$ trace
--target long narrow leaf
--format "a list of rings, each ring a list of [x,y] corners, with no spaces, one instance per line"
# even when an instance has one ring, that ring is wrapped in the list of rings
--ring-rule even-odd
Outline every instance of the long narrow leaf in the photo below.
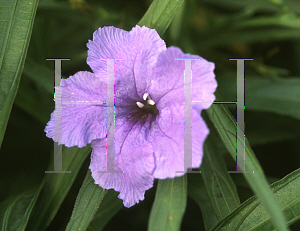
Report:
[[[248,34],[247,32],[242,33],[240,30],[226,31],[226,33],[217,33],[213,35],[209,34],[201,41],[201,46],[206,48],[218,46],[222,45],[222,46],[230,44],[234,44],[238,42],[251,43],[266,41],[277,41],[291,39],[299,39],[300,37],[299,29],[289,28],[283,28],[271,29],[260,28],[254,31],[249,30]]]
[[[277,113],[281,115],[287,115],[295,118],[300,120],[300,79],[297,77],[285,79],[283,78],[276,78],[275,80],[261,77],[252,76],[248,76],[245,80],[245,97],[246,101],[245,105],[246,109],[254,110],[259,111],[272,112]],[[236,79],[233,74],[233,78],[220,78],[219,85],[221,86],[220,93],[232,96],[236,94]]]
[[[44,65],[42,65],[29,58],[28,58],[25,63],[23,73],[31,79],[48,93],[53,96],[54,90],[54,85],[53,78],[50,78],[54,76],[54,71],[50,69]],[[61,76],[61,78],[66,78],[63,76]]]
[[[41,187],[38,188],[40,189],[34,189],[27,192],[25,192],[13,198],[10,198],[0,204],[0,227],[1,231],[20,231],[25,230],[30,215],[34,205],[37,199],[41,189]]]
[[[88,226],[96,212],[100,204],[107,192],[107,190],[103,189],[98,185],[94,183],[94,179],[92,178],[90,170],[89,170],[84,181],[77,198],[73,212],[70,220],[66,229],[66,231],[79,230],[83,231],[87,229]]]
[[[38,0],[10,0],[12,1],[1,0],[0,3],[0,56],[0,126],[0,148],[3,139],[11,109],[18,87],[30,39],[35,15],[38,3]]]
[[[35,119],[43,124],[43,125],[46,124],[49,119],[49,115],[50,113],[45,104],[44,103],[43,98],[39,92],[35,90],[32,86],[30,82],[25,82],[25,81],[19,85],[18,93],[17,94],[15,99],[14,104],[15,105],[22,109],[30,115]],[[51,94],[49,97],[50,101],[52,99]]]
[[[43,181],[44,183],[44,187],[38,199],[37,204],[34,208],[31,218],[28,224],[28,230],[36,231],[45,230],[52,220],[60,207],[62,203],[73,183],[80,169],[82,164],[92,149],[88,145],[87,147],[81,148],[74,147],[70,148],[63,147],[62,155],[63,159],[62,165],[63,163],[62,171],[71,171],[71,173],[46,173]],[[53,171],[53,162],[48,170],[49,171]]]
[[[155,28],[158,33],[158,34],[162,35],[168,27],[176,14],[178,10],[184,1],[185,0],[154,0],[143,17],[139,22],[138,25],[142,26],[144,25],[150,28]]]
[[[262,169],[257,160],[246,138],[245,137],[246,142],[245,153],[246,158],[245,165],[245,171],[254,171],[254,173],[246,173],[244,174],[252,189],[256,194],[261,201],[263,205],[270,214],[274,223],[276,228],[283,231],[287,230],[285,218],[280,210],[279,205],[277,204],[272,192],[268,185],[268,184]],[[206,112],[217,130],[224,144],[234,160],[236,159],[236,122],[228,110],[224,105],[220,104],[213,104]],[[221,101],[219,97],[216,97],[216,101]]]
[[[201,174],[188,174],[188,196],[194,200],[198,205],[200,208],[205,227],[205,230],[210,230],[217,225],[218,221],[218,219],[210,202],[210,199],[207,193],[207,191],[203,180],[200,175]]]
[[[214,231],[220,230],[225,231],[238,230],[242,231],[253,230],[274,230],[274,226],[270,220],[270,216],[257,198],[258,197],[254,196],[249,199],[245,202],[232,213],[221,221],[213,230]],[[271,185],[271,187],[275,195],[276,199],[288,222],[289,225],[295,222],[300,219],[300,168],[285,177],[281,180]]]
[[[117,214],[124,206],[122,200],[118,198],[118,196],[119,192],[117,192],[112,189],[109,189],[107,193],[100,205],[98,210],[95,215],[87,230],[90,231],[102,231],[103,229],[113,216]]]
[[[230,213],[240,205],[240,203],[236,188],[230,176],[222,158],[222,155],[216,151],[215,146],[212,140],[212,136],[210,135],[205,142],[204,149],[204,154],[203,161],[200,168],[202,177],[206,186],[211,203],[217,216],[218,220],[222,219]]]
[[[167,230],[171,231],[180,230],[181,223],[184,212],[186,207],[187,199],[187,183],[186,174],[181,177],[176,177],[171,179],[159,180],[156,193],[155,200],[151,212],[148,225],[148,231]]]

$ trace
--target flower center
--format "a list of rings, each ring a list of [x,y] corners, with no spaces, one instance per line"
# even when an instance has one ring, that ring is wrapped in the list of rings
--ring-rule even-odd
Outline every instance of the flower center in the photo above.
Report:
[[[155,103],[148,93],[145,93],[143,96],[143,101],[139,102],[136,102],[137,105],[139,109],[143,112],[148,114],[152,114],[155,118],[158,113],[159,112],[157,108]]]

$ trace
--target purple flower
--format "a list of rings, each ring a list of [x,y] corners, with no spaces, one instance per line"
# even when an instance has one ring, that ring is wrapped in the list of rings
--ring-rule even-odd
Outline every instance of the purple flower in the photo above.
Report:
[[[88,42],[87,47],[89,48],[87,62],[94,73],[86,72],[78,72],[67,79],[62,80],[60,89],[62,102],[61,121],[61,131],[55,131],[54,112],[45,129],[47,136],[55,140],[55,132],[60,133],[62,143],[68,147],[75,146],[82,147],[92,142],[91,162],[90,167],[95,183],[106,189],[112,188],[120,192],[119,196],[127,208],[144,199],[145,191],[152,187],[154,178],[163,179],[184,175],[176,171],[184,171],[184,163],[184,106],[185,102],[184,87],[184,78],[185,62],[177,58],[196,58],[200,60],[192,60],[192,101],[213,102],[215,98],[213,94],[217,86],[214,73],[214,64],[198,56],[183,53],[179,48],[173,47],[166,48],[165,44],[154,29],[136,26],[129,32],[113,27],[99,28],[93,35],[93,40]],[[125,173],[98,173],[107,169],[106,136],[107,61],[102,59],[123,59],[114,61],[115,92],[115,170]],[[200,116],[201,110],[210,107],[211,103],[192,104],[192,166],[187,166],[195,168],[200,166],[203,154],[203,144],[209,132],[204,120]],[[83,103],[74,103],[80,101]]]

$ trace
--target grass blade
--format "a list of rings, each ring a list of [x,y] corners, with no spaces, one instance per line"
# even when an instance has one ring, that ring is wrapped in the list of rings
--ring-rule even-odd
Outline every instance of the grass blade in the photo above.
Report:
[[[156,29],[159,35],[162,35],[168,27],[176,14],[178,10],[184,1],[185,0],[154,0],[143,17],[139,22],[138,25],[141,26],[145,25],[147,27]]]
[[[246,201],[232,213],[220,222],[213,230],[214,231],[220,230],[224,231],[239,230],[243,231],[252,230],[273,230],[275,229],[270,219],[271,219],[269,215],[255,195]],[[300,168],[285,177],[282,180],[278,181],[271,185],[271,187],[278,202],[287,220],[289,225],[295,222],[300,219]],[[256,224],[254,228],[252,224]]]
[[[100,205],[98,210],[95,215],[87,230],[90,231],[102,231],[103,229],[110,220],[115,215],[124,207],[123,204],[122,200],[118,198],[118,196],[119,192],[117,192],[112,189],[109,189],[107,193]]]
[[[152,207],[150,216],[148,224],[148,231],[165,230],[171,231],[180,230],[181,223],[184,212],[186,207],[187,199],[187,183],[186,174],[181,177],[176,177],[171,179],[159,180],[155,197],[155,200]]]
[[[245,147],[245,154],[246,158],[245,165],[245,171],[254,171],[254,173],[245,173],[244,175],[252,189],[261,201],[264,206],[271,216],[275,226],[278,229],[284,231],[288,230],[286,225],[286,221],[274,197],[273,193],[269,187],[266,179],[262,169],[257,160],[246,138],[244,139],[246,140]],[[224,144],[234,160],[236,159],[236,122],[228,110],[224,105],[220,104],[213,104],[206,112],[219,134]],[[216,101],[221,101],[220,97],[216,96]],[[238,142],[243,142],[239,140]]]
[[[1,7],[0,12],[0,89],[0,148],[2,143],[10,113],[18,87],[30,39],[35,15],[38,3],[38,0],[14,0],[10,1],[2,0],[0,2]]]
[[[83,231],[87,229],[100,204],[107,192],[107,190],[103,189],[98,185],[94,183],[94,179],[92,177],[89,169],[76,200],[76,201],[71,218],[65,231],[79,230]]]
[[[28,225],[29,229],[28,230],[36,231],[45,230],[52,220],[60,207],[62,203],[73,183],[80,169],[82,164],[86,158],[89,154],[91,150],[90,146],[86,146],[88,147],[80,148],[75,147],[69,148],[63,147],[62,155],[63,159],[63,171],[71,171],[71,173],[47,173],[44,178],[44,187],[42,190],[37,202],[37,206],[35,206],[30,220]],[[53,170],[53,162],[48,170],[51,171]]]
[[[211,230],[214,226],[218,224],[219,221],[211,204],[209,196],[208,196],[206,188],[203,179],[202,179],[200,174],[188,174],[188,196],[192,198],[199,206],[201,211],[205,227],[205,230]]]
[[[36,190],[36,189],[25,192],[13,198],[10,198],[0,204],[0,226],[2,231],[18,231],[25,230],[30,215],[34,205],[37,199],[39,194],[42,187],[38,187],[40,188]]]
[[[222,155],[215,150],[216,144],[213,143],[212,138],[211,133],[205,142],[204,149],[204,154],[203,161],[200,168],[202,177],[204,181],[212,206],[219,221],[230,213],[240,205],[240,203],[236,188],[230,176],[222,158]]]

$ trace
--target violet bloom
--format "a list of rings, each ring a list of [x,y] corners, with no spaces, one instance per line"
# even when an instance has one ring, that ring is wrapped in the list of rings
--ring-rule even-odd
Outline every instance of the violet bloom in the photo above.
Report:
[[[55,132],[60,133],[64,145],[68,147],[75,146],[82,147],[91,142],[92,150],[90,167],[95,183],[106,189],[112,188],[120,192],[119,196],[127,208],[144,199],[145,191],[152,187],[154,178],[163,179],[184,175],[176,171],[184,171],[184,163],[184,106],[185,102],[184,87],[184,76],[185,62],[177,58],[196,58],[200,60],[192,60],[192,101],[207,102],[200,104],[192,104],[192,166],[187,167],[196,168],[200,166],[203,154],[203,144],[209,132],[205,123],[200,114],[202,109],[208,109],[215,98],[214,93],[217,86],[214,73],[214,64],[198,56],[183,53],[179,48],[173,47],[166,48],[165,44],[154,29],[136,26],[129,32],[113,27],[99,28],[93,35],[93,40],[88,42],[87,47],[89,48],[87,62],[94,73],[86,72],[78,72],[67,79],[63,79],[59,88],[62,92],[61,131],[55,131],[55,120],[53,112],[45,130],[47,136],[55,140]],[[123,59],[114,61],[115,89],[115,170],[125,173],[98,173],[107,170],[106,132],[111,128],[106,128],[107,72],[107,61],[102,59]]]

